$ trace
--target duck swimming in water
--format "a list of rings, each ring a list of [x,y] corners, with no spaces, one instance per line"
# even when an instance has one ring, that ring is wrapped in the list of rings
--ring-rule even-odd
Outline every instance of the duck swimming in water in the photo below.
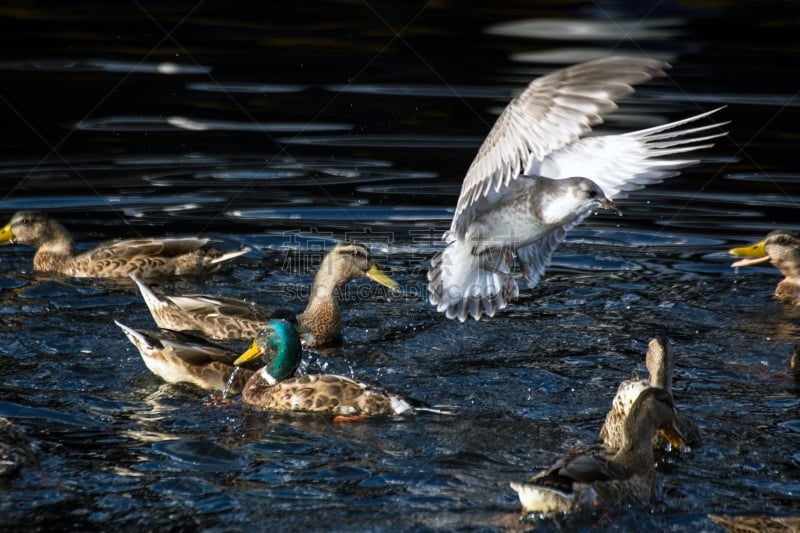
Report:
[[[636,376],[621,383],[612,403],[612,409],[608,412],[603,426],[600,432],[600,441],[607,450],[617,450],[622,446],[624,438],[624,426],[625,420],[629,415],[631,408],[640,394],[647,389],[653,387],[663,389],[672,395],[672,378],[674,362],[674,352],[671,344],[666,337],[658,336],[650,341],[646,357],[646,364],[649,374],[649,379],[640,379]],[[696,425],[676,408],[675,410],[676,426],[682,435],[686,445],[694,444],[699,441],[699,431]],[[653,438],[653,449],[664,449],[667,441],[659,432]]]
[[[306,308],[297,317],[300,328],[309,332],[302,337],[306,347],[320,347],[332,344],[341,338],[342,317],[338,302],[337,290],[350,281],[363,276],[394,291],[399,284],[379,269],[368,249],[362,245],[354,243],[342,243],[335,246],[328,252],[319,267],[314,279]],[[217,340],[252,339],[270,316],[270,311],[254,304],[240,300],[209,295],[158,295],[142,282],[134,278],[153,318],[160,328],[195,331]]]
[[[769,262],[783,274],[784,279],[777,285],[774,296],[783,302],[795,305],[800,305],[800,232],[789,230],[779,229],[769,233],[765,239],[753,244],[731,249],[728,253],[744,258],[730,265],[735,268],[745,267]]]
[[[656,476],[655,461],[651,442],[656,432],[661,432],[671,444],[679,448],[683,445],[684,440],[676,425],[675,410],[671,395],[666,391],[656,388],[646,388],[636,399],[624,424],[624,444],[617,453],[593,455],[582,454],[563,457],[550,468],[541,472],[526,482],[512,482],[511,487],[517,492],[525,514],[533,512],[544,513],[573,512],[599,504],[605,504],[642,501],[650,498],[655,487]]]
[[[148,369],[168,383],[189,383],[208,391],[219,392],[226,391],[231,394],[239,394],[257,367],[249,365],[240,368],[231,382],[231,376],[236,368],[233,363],[239,355],[225,347],[209,342],[203,338],[186,332],[180,332],[162,329],[158,332],[134,329],[115,321],[138,351]]]
[[[634,91],[631,85],[663,75],[668,63],[645,57],[606,57],[562,69],[536,79],[506,107],[483,142],[464,179],[450,229],[443,236],[448,246],[433,258],[428,275],[428,300],[449,318],[459,319],[491,317],[518,296],[518,287],[512,273],[516,256],[528,286],[533,287],[543,274],[556,247],[564,240],[567,232],[597,208],[616,209],[612,200],[626,197],[628,193],[679,174],[679,169],[699,162],[695,159],[669,157],[713,146],[710,141],[726,132],[708,132],[724,123],[694,125],[718,110],[714,110],[674,122],[620,135],[584,137],[593,126],[603,122],[602,116],[616,109],[615,101]]]
[[[106,242],[82,254],[76,254],[72,237],[65,227],[46,214],[32,211],[19,211],[13,215],[9,223],[0,229],[0,244],[21,244],[37,248],[33,262],[35,271],[53,273],[73,277],[112,278],[127,278],[130,273],[148,279],[179,275],[196,275],[214,272],[223,264],[248,252],[249,247],[227,253],[206,246],[210,239],[193,237],[173,238],[147,238]]]
[[[452,408],[446,407],[429,406],[418,400],[406,397],[378,386],[369,385],[347,377],[338,375],[309,375],[294,377],[302,356],[300,339],[294,326],[286,320],[272,319],[259,330],[250,348],[233,363],[238,365],[264,357],[267,365],[253,374],[242,391],[242,398],[248,404],[260,410],[285,413],[292,412],[312,412],[345,417],[357,417],[381,415],[399,415],[425,411],[452,415]]]

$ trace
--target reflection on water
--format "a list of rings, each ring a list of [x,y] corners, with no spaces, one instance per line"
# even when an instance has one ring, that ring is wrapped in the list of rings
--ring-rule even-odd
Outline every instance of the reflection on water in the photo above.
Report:
[[[193,74],[207,74],[211,71],[210,67],[198,65],[185,65],[169,62],[154,63],[117,61],[108,59],[70,59],[55,57],[51,58],[42,58],[19,61],[13,61],[0,63],[0,70],[26,71],[26,70],[58,72],[62,71],[81,72],[99,72],[145,74],[165,74],[170,75]]]
[[[628,19],[619,17],[590,20],[578,20],[574,18],[540,18],[528,20],[519,20],[492,25],[485,29],[486,34],[562,41],[585,41],[612,40],[618,42],[627,40],[634,41],[662,41],[673,40],[679,37],[687,21],[675,18],[662,18],[654,17]],[[578,61],[589,60],[585,58]]]
[[[314,123],[303,124],[279,123],[263,123],[224,121],[199,119],[177,116],[169,116],[167,117],[111,117],[81,121],[74,126],[79,130],[100,131],[117,131],[128,132],[145,131],[149,132],[170,131],[177,129],[200,131],[216,130],[279,132],[316,132],[349,130],[352,126],[345,124],[336,124]]]
[[[255,5],[129,6],[128,11],[90,3],[0,7],[3,146],[0,168],[3,218],[22,208],[50,209],[75,235],[82,248],[111,237],[201,233],[251,246],[254,251],[212,278],[168,282],[171,293],[211,293],[301,311],[322,251],[343,238],[369,243],[379,264],[403,285],[399,292],[376,291],[367,281],[353,281],[343,293],[344,345],[306,356],[306,371],[340,373],[388,386],[411,396],[459,406],[459,417],[420,416],[343,425],[318,416],[277,416],[249,410],[237,400],[221,401],[191,387],[166,385],[150,373],[112,321],[122,317],[134,327],[152,328],[148,312],[133,286],[32,275],[32,250],[14,245],[0,250],[4,275],[0,277],[0,412],[32,436],[41,463],[0,484],[3,525],[11,529],[47,527],[55,520],[74,529],[160,529],[186,523],[188,529],[243,529],[268,522],[286,530],[473,530],[526,529],[714,530],[707,512],[796,514],[800,388],[787,363],[800,334],[799,314],[770,298],[780,275],[770,266],[734,273],[725,250],[797,223],[798,177],[795,166],[797,84],[792,47],[798,11],[792,4],[763,3],[744,11],[735,2],[675,2],[536,5],[510,0],[478,9],[444,2],[412,7],[390,2]],[[536,74],[611,53],[649,54],[672,62],[668,76],[640,86],[598,130],[618,132],[658,124],[724,105],[731,136],[701,155],[703,164],[619,203],[625,216],[598,213],[571,233],[542,282],[492,321],[461,324],[445,320],[425,302],[426,270],[449,223],[465,170],[496,115]],[[653,504],[578,517],[520,523],[509,481],[523,479],[571,448],[592,445],[619,381],[642,369],[648,340],[656,334],[666,334],[676,345],[676,401],[700,426],[704,441],[688,453],[669,455],[660,466],[660,490]]]

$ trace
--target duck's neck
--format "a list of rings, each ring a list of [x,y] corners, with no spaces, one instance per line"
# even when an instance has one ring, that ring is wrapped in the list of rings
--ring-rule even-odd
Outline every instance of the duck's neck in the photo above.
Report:
[[[314,277],[306,309],[304,314],[315,315],[322,313],[328,314],[333,312],[337,317],[339,313],[338,304],[338,295],[337,288],[347,283],[350,279],[342,279],[340,275],[337,275],[337,269],[329,254],[322,262]]]
[[[643,421],[637,424],[632,424],[631,416],[629,415],[625,422],[623,430],[623,443],[620,449],[613,458],[618,461],[639,468],[648,468],[652,467],[655,461],[651,443],[653,437],[657,430],[653,423],[649,421]]]
[[[662,388],[668,392],[672,392],[672,355],[671,348],[667,345],[652,347],[647,354],[646,362],[649,373],[649,382],[651,387]]]
[[[66,261],[73,258],[74,254],[74,242],[72,237],[69,233],[62,225],[52,220],[47,233],[42,239],[36,243],[37,251],[34,257],[34,269],[38,271],[56,271],[63,267]]]
[[[315,275],[312,285],[311,293],[309,297],[309,305],[315,301],[335,301],[337,297],[336,289],[349,280],[338,279],[336,267],[328,254],[323,260]]]
[[[319,347],[334,342],[340,338],[342,318],[340,309],[335,299],[323,300],[316,299],[310,300],[304,312],[298,316],[299,322],[310,329],[313,339],[313,347]]]
[[[793,280],[794,284],[800,281],[800,257],[800,253],[796,253],[793,249],[791,253],[784,255],[771,256],[771,263],[789,280]]]

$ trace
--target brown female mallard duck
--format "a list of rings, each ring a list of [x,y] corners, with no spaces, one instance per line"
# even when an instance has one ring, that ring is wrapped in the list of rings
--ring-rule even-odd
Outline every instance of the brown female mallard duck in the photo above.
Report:
[[[89,251],[76,255],[72,236],[61,224],[45,214],[31,211],[19,211],[13,215],[9,223],[0,230],[0,244],[22,244],[38,248],[34,258],[34,270],[59,274],[72,277],[88,277],[119,278],[134,274],[141,278],[154,278],[176,275],[197,275],[215,271],[224,263],[248,252],[249,248],[228,252],[205,247],[209,239],[193,237],[173,238],[148,238],[114,241],[101,244]]]
[[[228,383],[235,369],[234,363],[238,355],[222,346],[209,342],[202,338],[189,333],[164,330],[153,332],[133,329],[119,322],[115,321],[139,352],[148,369],[168,383],[190,383],[207,390],[221,392],[226,390],[231,394],[238,394],[254,372],[254,367],[242,367],[237,371],[233,381]]]
[[[254,373],[242,390],[242,398],[248,404],[261,410],[277,412],[313,412],[348,417],[409,414],[419,411],[426,411],[451,415],[452,410],[445,407],[428,406],[421,402],[376,386],[366,384],[347,377],[336,375],[311,375],[293,377],[301,359],[301,342],[295,327],[284,319],[272,319],[260,328],[250,348],[233,363],[238,365],[264,357],[267,365]]]
[[[656,432],[661,432],[675,447],[681,447],[684,442],[683,437],[676,426],[675,410],[671,395],[666,390],[650,387],[641,392],[624,423],[624,444],[616,454],[589,455],[585,454],[567,456],[559,460],[553,467],[541,472],[526,482],[512,482],[511,487],[518,493],[524,513],[536,512],[543,513],[572,512],[598,504],[644,501],[650,498],[655,486],[655,461],[651,442]]]
[[[158,296],[143,283],[134,278],[155,321],[160,327],[176,330],[198,331],[216,340],[251,339],[270,316],[270,311],[242,300],[206,295],[192,295]],[[315,276],[306,308],[297,318],[299,324],[310,330],[307,347],[321,347],[339,340],[341,335],[341,313],[337,300],[337,289],[352,280],[362,276],[394,290],[398,287],[397,283],[377,267],[368,249],[360,244],[344,243],[337,245],[329,251],[323,260]]]
[[[784,278],[776,287],[775,296],[781,301],[795,305],[800,305],[800,232],[789,230],[780,229],[770,232],[765,239],[750,245],[731,249],[729,253],[744,258],[732,264],[733,268],[744,267],[759,264],[769,261],[783,274]]]
[[[674,355],[670,341],[664,337],[658,336],[650,341],[646,358],[646,364],[649,374],[649,380],[640,379],[636,376],[621,383],[612,404],[612,408],[608,413],[600,433],[600,439],[604,447],[610,450],[616,450],[622,445],[624,429],[624,422],[630,411],[631,407],[643,390],[652,387],[661,388],[672,394],[672,379]],[[676,423],[687,444],[694,444],[699,441],[699,432],[695,424],[680,412],[676,411]],[[653,446],[657,449],[663,449],[667,442],[659,433],[653,438]]]

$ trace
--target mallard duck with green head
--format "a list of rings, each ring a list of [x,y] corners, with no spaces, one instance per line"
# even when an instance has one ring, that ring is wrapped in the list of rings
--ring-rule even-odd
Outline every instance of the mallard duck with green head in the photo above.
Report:
[[[248,302],[231,298],[197,294],[183,295],[158,295],[143,283],[134,277],[153,318],[159,327],[177,330],[187,330],[200,332],[216,340],[251,339],[270,316],[270,311]],[[366,246],[354,243],[341,243],[333,247],[325,256],[316,273],[305,310],[297,316],[298,323],[309,330],[307,347],[319,347],[329,345],[341,339],[342,316],[338,301],[338,289],[350,281],[360,277],[365,277],[392,290],[397,290],[398,284],[379,269]]]
[[[674,354],[672,346],[668,339],[662,336],[657,336],[650,341],[646,357],[646,364],[649,374],[649,379],[640,379],[635,374],[631,380],[623,381],[619,386],[600,433],[600,439],[604,447],[609,450],[618,450],[622,444],[624,435],[624,421],[629,415],[632,406],[643,390],[653,387],[660,388],[672,394],[672,378],[674,362]],[[699,431],[696,425],[682,413],[676,410],[676,423],[687,444],[696,444],[699,440]],[[658,433],[654,436],[653,445],[655,449],[663,449],[667,443],[662,434]]]
[[[37,248],[33,262],[35,271],[53,273],[71,277],[126,278],[130,274],[147,279],[181,275],[200,275],[216,271],[225,263],[248,252],[249,248],[226,252],[206,247],[210,239],[194,237],[168,238],[147,238],[106,242],[86,252],[77,255],[73,238],[64,226],[44,213],[32,211],[19,211],[13,215],[9,223],[0,229],[0,244],[20,244]]]
[[[770,232],[765,239],[753,244],[731,249],[728,253],[744,258],[730,265],[735,268],[745,267],[764,263],[768,261],[780,271],[784,278],[776,287],[775,296],[781,301],[795,305],[800,305],[800,232],[789,230],[780,229]]]
[[[294,377],[301,360],[302,353],[300,339],[294,325],[282,319],[272,319],[259,329],[250,348],[233,363],[239,365],[261,358],[265,359],[266,365],[254,373],[242,390],[242,398],[248,405],[261,410],[284,413],[295,412],[311,412],[346,417],[411,414],[420,411],[451,414],[452,408],[437,406],[429,406],[418,400],[406,397],[378,386],[370,385],[341,375],[308,375]]]
[[[674,447],[682,447],[684,440],[676,425],[675,407],[671,395],[665,390],[651,387],[643,390],[634,403],[624,423],[623,446],[614,454],[605,453],[595,455],[583,454],[567,456],[556,462],[554,466],[541,472],[526,482],[512,482],[511,487],[517,492],[525,514],[533,512],[548,514],[563,512],[573,512],[599,504],[632,503],[649,499],[654,491],[656,479],[655,460],[651,442],[656,432],[661,432]]]

